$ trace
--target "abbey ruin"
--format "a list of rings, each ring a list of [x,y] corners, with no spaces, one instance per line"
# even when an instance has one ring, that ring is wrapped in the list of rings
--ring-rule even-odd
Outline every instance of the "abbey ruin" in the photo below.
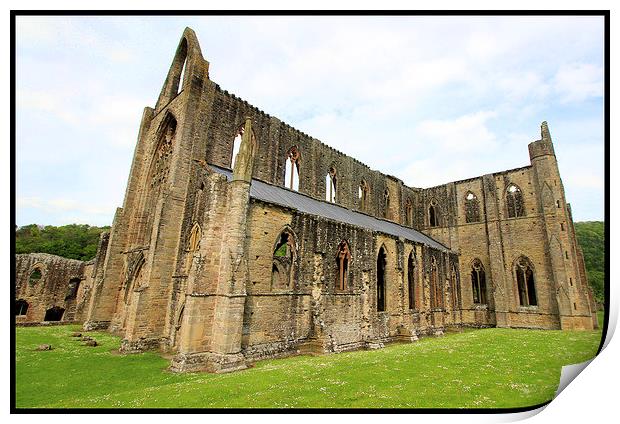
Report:
[[[105,329],[122,337],[121,351],[127,353],[156,349],[173,354],[172,371],[231,371],[246,368],[252,361],[301,353],[325,353],[364,348],[379,348],[392,341],[414,341],[422,335],[440,335],[448,328],[489,326],[546,329],[591,329],[597,326],[593,299],[586,277],[582,253],[576,241],[570,206],[566,201],[548,125],[542,122],[540,139],[529,144],[530,165],[425,189],[407,186],[397,178],[378,172],[280,121],[226,91],[209,79],[209,62],[203,58],[195,33],[189,27],[183,34],[155,107],[144,110],[123,206],[117,209],[110,233],[103,235],[95,261],[63,279],[81,279],[88,288],[74,294],[82,308],[70,318],[83,321],[84,330]],[[43,320],[42,313],[54,304],[39,305],[47,277],[45,260],[27,257],[18,271],[18,299],[31,304],[22,320]]]

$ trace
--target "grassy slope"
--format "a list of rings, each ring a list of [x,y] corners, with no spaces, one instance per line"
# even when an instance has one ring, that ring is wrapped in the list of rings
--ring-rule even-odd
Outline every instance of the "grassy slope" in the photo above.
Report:
[[[75,326],[16,328],[16,407],[276,407],[453,407],[516,407],[537,404],[551,399],[558,385],[561,365],[586,361],[596,353],[601,332],[540,331],[503,329],[491,329],[468,331],[437,338],[425,338],[416,343],[392,345],[378,351],[360,351],[317,357],[302,356],[260,362],[249,370],[228,374],[173,374],[166,371],[169,361],[154,353],[122,356],[111,351],[119,348],[119,339],[105,333],[92,333],[102,346],[94,348],[86,347],[68,337]],[[40,343],[51,343],[55,350],[38,352],[33,350]]]

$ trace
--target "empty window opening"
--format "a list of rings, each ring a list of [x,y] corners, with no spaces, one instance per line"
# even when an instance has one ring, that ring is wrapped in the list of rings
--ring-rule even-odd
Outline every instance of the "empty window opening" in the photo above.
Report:
[[[299,167],[300,153],[296,147],[292,147],[288,153],[285,165],[285,183],[286,187],[292,190],[297,191],[299,190]]]
[[[25,300],[21,299],[15,302],[15,315],[18,316],[25,316],[27,313],[28,308],[28,304]]]
[[[472,264],[471,277],[472,282],[472,286],[473,300],[474,304],[487,304],[486,285],[486,280],[484,268],[480,260],[479,259],[475,259]]]
[[[41,280],[42,276],[42,270],[41,272],[40,268],[35,268],[31,273],[29,277],[29,283],[30,285],[34,285],[38,283]]]
[[[384,207],[383,214],[385,218],[389,218],[390,195],[390,193],[388,189],[386,188],[384,191],[383,197],[384,199]]]
[[[44,316],[44,321],[61,321],[64,313],[66,309],[56,306],[54,306],[46,311],[45,318]]]
[[[577,306],[575,302],[574,304],[573,302],[574,310],[577,310]]]
[[[349,264],[351,260],[351,255],[349,246],[347,241],[343,239],[340,243],[338,247],[338,252],[336,256],[337,265],[338,271],[338,290],[346,290],[347,286],[348,274],[349,268]]]
[[[377,311],[381,312],[386,310],[386,276],[387,256],[384,247],[382,246],[379,251],[377,258]]]
[[[465,213],[466,223],[479,222],[480,220],[480,211],[479,202],[477,197],[473,192],[468,192],[465,197]]]
[[[569,259],[568,251],[565,251],[565,258],[568,259]]]
[[[405,225],[407,226],[411,226],[413,221],[413,212],[412,203],[410,198],[408,198],[405,205]]]
[[[334,203],[336,202],[336,171],[334,167],[331,167],[325,179],[326,181],[326,195],[325,199],[329,202]]]
[[[365,180],[362,180],[358,189],[358,194],[359,204],[360,210],[366,210],[368,206],[368,195],[369,189],[368,185]]]
[[[431,227],[435,227],[439,226],[438,207],[434,201],[433,200],[429,206],[428,212],[429,216],[429,226]]]
[[[525,210],[524,206],[522,193],[519,187],[514,184],[510,184],[507,190],[506,195],[506,199],[507,213],[509,218],[525,216]]]
[[[409,305],[410,310],[416,309],[415,292],[415,283],[416,265],[416,261],[414,251],[412,251],[408,257],[407,266],[407,281],[408,285]]]
[[[564,224],[562,223],[560,223],[561,229],[561,231],[564,231]]]
[[[79,287],[81,280],[78,278],[72,278],[69,282],[67,293],[64,301],[69,300],[76,299],[79,288]]]
[[[231,169],[234,169],[237,157],[239,152],[243,134],[243,127],[242,127],[236,137],[234,138],[231,159]]]
[[[536,306],[537,304],[535,281],[534,275],[531,264],[527,258],[522,257],[516,262],[515,270],[519,295],[519,301],[521,306]]]
[[[561,208],[560,201],[561,200],[557,200],[556,202],[557,206],[557,208]]]
[[[150,167],[149,175],[150,177],[150,188],[154,189],[147,203],[147,209],[151,209],[158,196],[159,191],[161,187],[167,180],[170,168],[170,160],[174,146],[177,122],[171,114],[167,114],[163,121],[156,149]]]
[[[296,256],[296,246],[294,234],[289,229],[285,229],[280,234],[274,247],[274,251],[272,261],[272,287],[277,287],[284,288],[289,287],[292,279],[293,266]]]
[[[431,291],[432,295],[431,304],[432,308],[440,308],[442,305],[442,292],[439,280],[438,270],[436,258],[432,257],[431,262],[431,272],[430,276],[431,284]]]
[[[573,286],[573,283],[572,278],[569,278],[570,287],[571,286]]]
[[[187,56],[185,56],[179,78],[177,93],[177,94],[181,92],[183,89],[185,74],[187,66]]]

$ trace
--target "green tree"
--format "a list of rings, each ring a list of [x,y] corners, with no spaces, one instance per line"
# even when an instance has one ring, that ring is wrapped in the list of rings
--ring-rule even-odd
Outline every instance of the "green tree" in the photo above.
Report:
[[[72,259],[85,260],[93,259],[96,253],[101,232],[110,230],[108,226],[100,227],[85,225],[72,224],[58,227],[52,226],[39,226],[34,224],[17,228],[15,234],[15,245],[16,253],[36,253],[36,252],[53,254]]]
[[[592,221],[588,222],[579,222],[575,223],[575,233],[583,252],[587,276],[590,284],[594,292],[595,298],[600,302],[604,301],[605,263],[605,223],[598,221]]]

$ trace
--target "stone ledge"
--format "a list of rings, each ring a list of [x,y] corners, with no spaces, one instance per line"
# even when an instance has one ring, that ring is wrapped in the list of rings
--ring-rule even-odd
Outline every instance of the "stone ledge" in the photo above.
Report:
[[[247,364],[245,358],[242,353],[230,354],[223,354],[208,352],[202,352],[198,353],[178,353],[172,360],[169,370],[173,372],[198,372],[203,371],[215,373],[223,373],[247,369]]]

